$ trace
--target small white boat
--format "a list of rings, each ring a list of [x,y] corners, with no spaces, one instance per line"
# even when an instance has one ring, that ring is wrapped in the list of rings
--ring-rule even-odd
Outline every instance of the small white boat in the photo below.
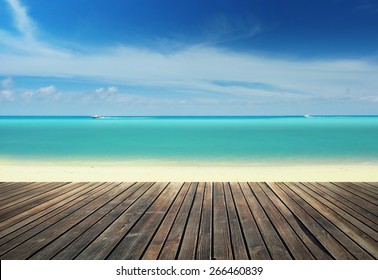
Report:
[[[91,117],[96,119],[98,118],[102,118],[104,117],[99,115],[95,115],[93,116]]]
[[[306,118],[312,118],[312,116],[307,114],[303,116]]]

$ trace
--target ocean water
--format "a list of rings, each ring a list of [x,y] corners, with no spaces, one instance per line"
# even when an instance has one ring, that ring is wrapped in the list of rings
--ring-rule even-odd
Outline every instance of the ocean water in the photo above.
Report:
[[[227,164],[239,163],[250,164],[268,164],[273,162],[288,163],[308,162],[321,163],[350,163],[354,162],[365,163],[378,161],[378,116],[324,117],[299,117],[109,117],[98,119],[87,117],[0,117],[0,160],[62,161],[87,162],[165,162],[169,163],[181,162]]]

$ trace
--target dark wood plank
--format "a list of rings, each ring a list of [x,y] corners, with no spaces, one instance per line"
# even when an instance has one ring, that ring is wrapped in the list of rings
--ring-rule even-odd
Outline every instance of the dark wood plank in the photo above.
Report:
[[[297,200],[300,201],[302,207],[311,215],[318,221],[322,222],[327,231],[335,237],[344,247],[348,248],[348,251],[352,254],[358,259],[372,259],[371,255],[369,254],[352,240],[348,234],[351,234],[352,236],[356,236],[355,232],[351,226],[347,224],[341,219],[335,217],[336,213],[323,204],[306,193],[302,191],[293,183],[286,183],[285,191]]]
[[[345,182],[341,183],[333,183],[333,184],[346,191],[352,193],[352,194],[361,198],[366,201],[367,205],[369,205],[369,208],[376,213],[378,213],[378,200],[369,195],[368,195],[364,193],[360,191],[362,190],[357,190],[351,186],[348,182]]]
[[[212,183],[126,183],[12,182],[0,182],[0,259],[201,259],[378,259],[378,207],[377,202],[378,182],[267,183],[222,182]]]
[[[4,228],[0,233],[0,245],[6,243],[17,236],[37,226],[40,230],[42,228],[41,224],[48,220],[54,219],[58,214],[67,209],[73,210],[76,205],[82,203],[89,196],[93,193],[100,191],[102,187],[106,186],[102,183],[75,183],[76,188],[67,193],[70,196],[64,197],[60,197],[49,202],[38,206],[30,210],[24,212],[7,220],[0,225]]]
[[[374,219],[378,218],[377,211],[377,209],[374,209],[375,205],[364,199],[352,193],[347,191],[343,188],[341,188],[337,185],[333,183],[323,182],[318,183],[320,184],[332,191],[343,197],[347,199],[353,203],[361,207],[371,214],[368,215],[374,217]]]
[[[292,259],[292,258],[286,247],[283,243],[271,222],[267,216],[259,202],[256,198],[254,193],[255,185],[250,186],[249,184],[245,183],[241,183],[240,185],[243,192],[246,198],[248,204],[254,216],[263,238],[273,260],[274,259],[281,260]]]
[[[340,208],[339,208],[321,196],[310,190],[304,187],[304,184],[296,183],[297,188],[294,191],[299,195],[304,198],[309,203],[325,217],[351,238],[358,244],[366,251],[376,258],[378,258],[378,233],[356,219]]]
[[[186,226],[190,211],[196,194],[197,184],[194,185],[190,183],[184,183],[186,184],[190,184],[189,190],[180,209],[175,221],[167,237],[159,255],[157,259],[170,260],[176,259],[178,254],[179,248]]]
[[[12,250],[3,255],[2,258],[7,259],[26,259],[30,257],[45,246],[57,238],[63,233],[91,214],[95,211],[105,203],[121,191],[115,187],[120,183],[108,183],[109,187],[104,193],[84,206],[78,209],[64,218],[53,224],[44,230],[36,234],[33,238],[29,239],[16,247]]]
[[[198,239],[198,245],[197,250],[196,259],[203,260],[210,260],[212,257],[212,222],[213,224],[212,214],[213,204],[212,206],[213,196],[213,186],[211,182],[207,182],[205,185],[204,194],[204,199],[202,209],[200,227]]]
[[[317,188],[318,184],[316,183],[300,183],[304,186],[318,195],[329,201],[328,205],[337,211],[339,210],[337,209],[342,209],[341,213],[345,212],[349,215],[356,219],[363,224],[362,228],[368,226],[368,232],[373,232],[373,236],[372,234],[371,237],[376,236],[376,235],[378,231],[378,225],[373,222],[357,211],[347,205],[336,199],[320,188]],[[338,207],[336,208],[333,207]]]
[[[243,193],[238,183],[231,183],[231,190],[234,198],[235,204],[239,217],[243,232],[245,237],[247,248],[248,254],[251,259],[260,260],[272,259],[265,244],[255,220],[255,218],[250,209]]]
[[[65,247],[58,250],[56,255],[51,259],[64,260],[69,260],[74,259],[89,245],[109,226],[121,215],[151,187],[151,185],[141,182],[139,182],[134,184],[129,188],[125,194],[126,198],[113,209],[100,219],[88,229],[80,235],[76,237],[76,239]],[[121,185],[127,184],[126,182]]]
[[[5,195],[9,193],[10,194],[16,192],[28,190],[28,186],[31,184],[36,183],[34,182],[5,182],[0,189],[0,196]]]
[[[106,259],[118,260],[116,259],[127,259],[131,260],[140,259],[144,251],[164,217],[180,190],[182,183],[170,183],[157,198],[144,214],[134,226],[118,244]]]
[[[142,259],[147,260],[156,260],[158,257],[164,244],[168,234],[170,231],[176,218],[189,189],[190,185],[189,183],[181,185],[180,191],[173,204],[171,208],[168,212],[159,228],[144,253]]]
[[[354,182],[351,184],[358,186],[360,188],[362,188],[370,193],[375,195],[376,199],[378,196],[378,188],[376,187],[374,187],[367,183],[363,182]]]
[[[222,260],[233,259],[233,255],[232,251],[230,233],[228,218],[225,200],[223,184],[219,182],[215,182],[213,187],[214,199],[214,215],[213,219],[214,223],[213,228],[213,258],[216,260]]]
[[[224,190],[226,203],[229,222],[230,230],[231,242],[234,258],[237,260],[242,260],[249,259],[248,253],[246,249],[245,238],[242,231],[240,223],[239,218],[234,202],[229,183],[224,183]]]
[[[332,257],[324,247],[317,239],[301,221],[300,217],[297,217],[296,212],[292,212],[281,200],[273,191],[272,188],[279,188],[273,183],[261,183],[259,185],[272,202],[277,208],[284,217],[285,219],[290,225],[309,250],[315,259],[324,260],[332,259]]]
[[[146,183],[155,186],[149,189],[130,207],[121,215],[87,247],[75,259],[89,260],[92,259],[105,259],[112,251],[143,214],[166,187],[167,183]]]
[[[25,200],[28,199],[28,193],[32,197],[44,192],[49,189],[53,189],[61,186],[67,183],[56,183],[40,182],[36,182],[34,183],[30,183],[26,185],[23,185],[23,187],[12,188],[10,191],[1,193],[0,200],[1,206],[0,204],[0,209],[6,208],[10,205],[15,204],[18,202],[23,201],[20,198]],[[49,188],[46,188],[47,184]]]
[[[30,259],[35,259],[44,260],[53,258],[58,252],[69,245],[94,225],[98,224],[102,224],[102,219],[118,206],[126,199],[136,190],[135,186],[133,187],[133,183],[119,184],[117,188],[121,190],[119,194],[114,196],[114,198],[106,202],[90,215],[85,218],[56,239],[43,248],[33,255]],[[78,250],[77,246],[74,250]]]
[[[282,214],[280,213],[261,188],[261,184],[255,183],[250,183],[251,186],[253,186],[254,193],[256,197],[280,236],[292,255],[294,259],[308,260],[315,259],[310,252],[301,240],[287,222]]]
[[[178,255],[178,259],[183,260],[190,260],[195,259],[200,226],[204,193],[205,183],[202,182],[198,184],[196,193],[191,211],[189,217],[185,232],[181,243],[180,250]]]
[[[346,260],[351,259],[355,259],[355,257],[341,245],[335,237],[328,232],[325,228],[328,228],[328,221],[324,221],[323,217],[319,215],[311,215],[306,211],[302,208],[307,208],[304,203],[294,195],[290,195],[283,190],[287,190],[287,186],[282,183],[272,183],[268,183],[272,190],[285,204],[296,216],[306,227],[312,234],[335,259],[341,259]],[[274,187],[270,185],[274,184]]]
[[[373,192],[368,189],[364,188],[365,187],[361,184],[354,183],[350,182],[336,182],[336,184],[341,185],[343,185],[349,189],[359,193],[365,197],[365,199],[366,199],[372,202],[376,205],[378,205],[378,194],[377,194]]]
[[[5,209],[0,210],[0,222],[2,222],[7,219],[35,207],[40,204],[50,201],[50,200],[66,193],[71,189],[74,188],[74,184],[67,184],[65,188],[55,188],[49,189],[45,192],[44,193],[37,196],[31,198],[25,201],[9,207]]]

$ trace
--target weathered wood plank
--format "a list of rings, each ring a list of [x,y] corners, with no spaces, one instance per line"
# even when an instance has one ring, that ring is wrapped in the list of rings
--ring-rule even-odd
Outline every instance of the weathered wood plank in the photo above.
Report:
[[[42,228],[41,224],[50,219],[54,219],[53,217],[67,209],[73,210],[75,205],[82,203],[90,195],[99,191],[106,186],[102,183],[75,183],[76,188],[68,192],[69,196],[59,197],[22,213],[7,220],[1,224],[1,228],[5,228],[0,231],[0,245],[5,243],[19,235],[35,227]]]
[[[255,218],[252,213],[249,207],[245,197],[238,183],[231,183],[232,191],[234,198],[235,204],[239,217],[242,228],[246,241],[248,254],[251,259],[263,259],[261,260],[271,259],[271,257],[266,246],[256,223]]]
[[[41,232],[38,232],[33,238],[29,239],[16,247],[12,250],[2,256],[2,258],[7,259],[17,259],[19,258],[26,259],[30,257],[35,253],[48,244],[57,238],[63,233],[68,230],[77,223],[92,213],[100,207],[120,191],[119,189],[115,188],[118,183],[109,183],[109,188],[101,195],[84,206],[69,214],[69,216],[64,216],[64,218],[55,223],[51,225]],[[48,219],[46,222],[47,223],[51,222]],[[17,238],[11,241],[18,240]]]
[[[180,191],[173,204],[171,208],[168,212],[161,225],[148,246],[142,258],[146,260],[156,260],[158,257],[166,239],[168,234],[170,231],[176,218],[189,189],[190,184],[184,184],[180,183],[181,185]]]
[[[359,183],[300,182],[292,183],[238,183],[234,182],[200,183],[90,183],[48,182],[34,183],[0,182],[0,259],[196,259],[378,259],[378,219],[377,206],[378,182]]]
[[[271,221],[280,236],[289,250],[294,259],[310,260],[314,258],[305,245],[286,221],[282,214],[277,210],[273,204],[266,195],[261,188],[261,184],[255,183],[250,183],[251,186],[253,186],[254,193],[259,201],[262,207]]]
[[[355,237],[355,232],[346,224],[340,219],[334,218],[333,216],[335,213],[330,209],[326,206],[317,200],[313,199],[310,195],[302,191],[293,183],[286,183],[285,191],[293,197],[296,201],[300,201],[302,207],[311,215],[324,226],[327,231],[335,237],[344,247],[348,248],[349,252],[359,259],[372,259],[371,255],[370,255],[363,249],[354,242],[348,235],[348,233],[353,234]]]
[[[229,183],[224,183],[224,190],[226,203],[229,222],[230,230],[231,243],[235,260],[242,260],[249,259],[248,252],[246,251],[245,240],[242,232],[238,215],[234,202]]]
[[[76,237],[76,239],[64,248],[59,251],[52,259],[67,260],[74,259],[93,241],[110,225],[136,201],[148,190],[151,186],[142,182],[139,182],[132,185],[127,191],[129,193],[125,193],[126,199],[116,206],[112,211],[108,213],[101,219],[82,234]]]
[[[216,260],[222,260],[233,259],[233,255],[232,251],[229,224],[224,193],[223,183],[219,182],[215,182],[213,187],[214,197],[214,214],[213,243],[213,258]]]
[[[199,232],[199,228],[201,220],[202,209],[204,192],[205,183],[198,183],[198,185],[192,208],[189,217],[186,229],[183,236],[178,257],[178,259],[184,260],[188,260],[195,259]]]
[[[50,259],[54,257],[58,252],[69,245],[94,225],[101,224],[101,220],[135,191],[135,187],[132,188],[133,183],[129,183],[125,184],[121,184],[116,187],[122,191],[119,194],[114,196],[114,198],[105,203],[99,208],[90,215],[85,218],[74,226],[68,231],[63,234],[33,255],[30,259]],[[77,246],[75,249],[78,250]]]
[[[241,188],[245,196],[249,206],[254,216],[263,238],[272,258],[282,260],[289,259],[293,259],[283,243],[271,222],[267,216],[259,202],[256,198],[254,192],[255,186],[247,183],[241,183]]]
[[[358,244],[366,251],[376,258],[378,258],[378,242],[373,239],[378,239],[378,234],[371,229],[341,209],[337,207],[322,197],[311,191],[305,192],[309,189],[305,189],[302,184],[296,183],[297,188],[293,190],[293,185],[289,185],[290,188],[303,198],[324,216]],[[359,257],[366,257],[362,253]]]
[[[134,226],[117,245],[107,258],[115,260],[120,259],[140,259],[145,249],[164,217],[167,211],[170,207],[180,189],[181,183],[170,183],[157,198],[153,203]]]
[[[301,221],[300,217],[297,217],[297,213],[290,210],[273,191],[272,188],[279,188],[273,183],[261,183],[259,185],[284,217],[309,250],[313,256],[317,259],[324,260],[332,259],[332,257],[324,247],[317,239]]]
[[[171,260],[176,259],[178,254],[179,248],[186,226],[190,211],[196,194],[197,184],[185,183],[186,184],[190,184],[189,190],[180,209],[175,221],[167,237],[159,255],[159,259],[167,260]]]
[[[132,227],[166,187],[167,183],[146,183],[150,185],[154,185],[154,187],[147,190],[142,197],[141,197],[130,207],[123,213],[84,250],[75,258],[87,260],[92,259],[105,259],[112,251]]]
[[[274,183],[275,187],[270,187],[273,191],[285,204],[290,210],[294,212],[296,216],[327,250],[335,259],[342,259],[346,260],[351,259],[355,259],[355,257],[350,253],[330,234],[329,234],[325,228],[328,228],[328,221],[324,221],[324,218],[320,215],[314,215],[315,217],[302,208],[306,208],[304,202],[294,196],[291,196],[283,190],[288,188],[282,183]],[[272,184],[268,182],[269,186]]]
[[[208,260],[212,259],[212,225],[213,219],[212,221],[213,204],[212,206],[213,198],[213,186],[211,182],[206,182],[204,192],[204,197],[201,216],[200,229],[198,239],[198,245],[197,250],[196,259],[203,260]]]

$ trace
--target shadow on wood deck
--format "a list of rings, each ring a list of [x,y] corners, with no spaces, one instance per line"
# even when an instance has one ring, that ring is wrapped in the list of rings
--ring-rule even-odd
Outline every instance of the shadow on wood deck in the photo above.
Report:
[[[0,183],[0,259],[196,259],[306,259],[378,259],[378,183],[235,183],[222,182],[206,183],[117,182],[95,183],[5,183]]]

